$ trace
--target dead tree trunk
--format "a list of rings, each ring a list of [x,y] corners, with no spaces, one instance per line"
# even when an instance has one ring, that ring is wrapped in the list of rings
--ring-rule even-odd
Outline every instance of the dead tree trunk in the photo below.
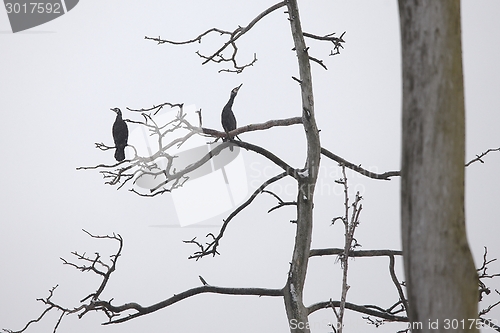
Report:
[[[284,291],[284,301],[291,332],[309,332],[308,317],[308,311],[303,302],[303,291],[306,275],[311,242],[313,215],[313,197],[319,166],[321,149],[318,130],[315,121],[312,82],[308,52],[301,27],[297,0],[288,0],[287,6],[295,48],[298,59],[300,78],[300,84],[302,100],[302,117],[307,143],[307,154],[304,172],[300,172],[301,176],[298,182],[297,215],[297,227],[292,261],[288,278]]]
[[[477,275],[466,237],[464,209],[464,174],[465,140],[464,91],[463,84],[460,16],[460,0],[429,0],[411,1],[399,0],[402,48],[403,78],[403,119],[401,207],[403,252],[409,304],[409,316],[414,332],[449,332],[452,327],[454,332],[478,332],[470,322],[477,318],[478,288]]]

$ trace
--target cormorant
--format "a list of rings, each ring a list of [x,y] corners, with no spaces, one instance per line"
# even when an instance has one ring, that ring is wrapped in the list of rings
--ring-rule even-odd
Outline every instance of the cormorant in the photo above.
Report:
[[[237,124],[236,119],[232,110],[232,106],[239,89],[241,88],[242,84],[237,87],[232,89],[229,100],[222,110],[221,116],[221,120],[222,126],[227,135],[231,131],[237,128]],[[232,138],[228,136],[222,141],[226,141]],[[233,147],[230,147],[230,150],[233,151]]]
[[[110,108],[117,114],[112,130],[113,137],[116,149],[114,156],[117,161],[123,161],[125,158],[125,147],[127,146],[128,136],[128,128],[126,122],[122,118],[122,111],[118,108]]]

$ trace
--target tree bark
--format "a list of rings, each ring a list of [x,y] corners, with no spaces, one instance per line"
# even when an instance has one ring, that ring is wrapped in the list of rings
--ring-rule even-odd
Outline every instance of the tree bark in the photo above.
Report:
[[[409,318],[414,332],[449,332],[452,327],[454,332],[476,332],[475,323],[470,327],[471,321],[477,319],[478,284],[476,271],[466,237],[464,203],[465,123],[460,18],[460,0],[417,0],[413,1],[399,0],[402,49],[403,79],[403,127],[401,181],[401,203],[402,235],[405,271],[409,304]]]
[[[297,213],[297,225],[294,250],[288,278],[284,290],[284,300],[290,331],[295,333],[310,332],[308,322],[308,311],[303,302],[303,292],[306,275],[311,243],[313,216],[313,197],[319,166],[321,150],[319,135],[314,114],[314,102],[309,57],[300,22],[297,0],[287,0],[287,6],[293,39],[298,60],[302,101],[302,122],[304,127],[307,143],[307,154],[305,166],[305,171],[300,173],[298,184]]]

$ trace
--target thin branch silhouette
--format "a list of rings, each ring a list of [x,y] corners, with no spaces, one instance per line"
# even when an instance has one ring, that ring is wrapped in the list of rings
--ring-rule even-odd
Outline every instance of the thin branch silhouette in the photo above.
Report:
[[[251,61],[243,65],[239,65],[236,58],[237,58],[238,48],[236,44],[237,40],[253,28],[253,26],[263,18],[278,9],[285,6],[287,2],[283,1],[276,4],[263,11],[252,20],[247,26],[243,27],[239,26],[232,31],[229,31],[217,28],[212,28],[200,34],[195,38],[184,41],[176,41],[160,38],[162,37],[151,37],[145,36],[145,39],[154,41],[161,45],[166,43],[176,45],[190,44],[196,42],[201,43],[203,38],[204,37],[212,33],[216,33],[228,36],[228,40],[216,51],[209,55],[205,55],[198,51],[196,53],[199,57],[203,59],[202,66],[210,62],[218,63],[227,62],[231,63],[233,69],[225,68],[218,71],[223,72],[241,73],[246,68],[254,65],[257,60],[255,52]],[[230,57],[224,57],[223,52],[228,48],[233,48]]]

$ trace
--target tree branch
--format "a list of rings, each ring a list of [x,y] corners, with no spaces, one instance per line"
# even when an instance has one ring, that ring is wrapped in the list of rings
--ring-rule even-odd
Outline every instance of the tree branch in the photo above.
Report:
[[[343,222],[344,226],[344,252],[340,255],[340,259],[342,270],[342,283],[340,304],[338,314],[336,312],[338,332],[342,333],[344,324],[343,323],[347,293],[350,287],[347,282],[348,274],[349,252],[359,245],[354,237],[355,230],[359,224],[359,215],[362,209],[360,202],[362,198],[357,191],[356,197],[351,207],[349,204],[348,181],[345,170],[345,165],[342,165],[342,178],[336,182],[344,186],[344,210],[345,208],[344,216],[340,218]],[[352,212],[350,220],[349,218],[349,211],[352,207]],[[335,218],[332,223],[336,221]]]
[[[345,166],[350,169],[370,178],[382,180],[390,180],[390,177],[400,177],[400,171],[390,171],[380,174],[369,171],[348,161],[324,148],[321,148],[321,153],[325,156]],[[500,147],[498,148],[490,149],[478,155],[472,160],[465,164],[465,167],[467,167],[473,163],[478,161],[483,163],[485,162],[481,158],[491,152],[500,151]]]
[[[408,302],[401,287],[401,284],[397,278],[395,271],[395,259],[394,255],[389,255],[390,262],[389,265],[389,270],[391,277],[392,280],[398,292],[400,300],[402,303],[404,307],[405,312],[408,313],[408,311],[409,307]]]
[[[408,322],[408,318],[403,316],[392,315],[392,314],[385,312],[371,309],[375,306],[367,305],[357,305],[352,303],[346,302],[345,304],[345,308],[351,310],[362,313],[382,318],[389,321],[404,322]],[[334,301],[330,300],[330,301],[321,302],[313,304],[307,308],[309,314],[322,309],[331,308],[332,306],[336,307],[340,307],[340,301]]]
[[[133,109],[127,107],[127,110],[134,112],[141,112],[141,113],[145,112],[149,112],[154,110],[153,115],[155,115],[160,111],[162,110],[164,106],[170,106],[170,108],[178,107],[178,108],[182,109],[184,104],[182,103],[172,103],[166,102],[158,105],[154,105],[150,108]]]
[[[311,56],[309,56],[309,59],[317,63],[321,66],[326,70],[328,70],[328,69],[324,63],[323,60],[318,59]]]
[[[278,204],[267,211],[270,213],[275,210],[285,206],[297,206],[297,202],[296,201],[288,202],[283,201],[280,197],[273,192],[272,191],[264,190],[263,189],[262,193],[267,193],[274,197],[278,200]]]
[[[79,266],[66,260],[62,258],[63,263],[74,267],[82,271],[92,271],[97,274],[103,277],[103,279],[99,287],[95,293],[89,295],[82,300],[82,302],[87,299],[92,298],[92,300],[97,300],[105,288],[109,280],[111,275],[115,270],[117,261],[121,254],[123,247],[123,238],[118,234],[113,234],[112,236],[106,235],[102,236],[98,235],[94,235],[83,229],[82,230],[92,238],[101,239],[109,239],[113,240],[118,241],[119,244],[117,252],[113,255],[110,256],[111,265],[107,265],[101,261],[99,253],[96,253],[96,258],[92,260],[84,255],[79,255],[75,252],[72,253],[79,259],[86,261],[92,262],[92,266]],[[95,266],[96,263],[100,264],[106,268],[106,272],[102,272],[96,269]]]
[[[298,176],[295,169],[293,168],[281,159],[269,151],[261,147],[242,141],[231,141],[225,142],[217,146],[196,162],[179,171],[172,174],[166,174],[167,179],[150,190],[151,194],[172,181],[179,180],[190,172],[195,170],[200,167],[214,156],[219,154],[224,149],[231,145],[235,145],[255,152],[265,157],[283,169],[287,175],[297,178]],[[160,172],[164,174],[166,172]]]
[[[218,254],[217,250],[220,240],[223,236],[228,224],[234,217],[251,203],[255,198],[258,194],[262,193],[267,186],[288,175],[286,172],[284,172],[269,179],[265,182],[243,203],[230,214],[227,219],[224,220],[221,228],[217,237],[210,233],[206,237],[210,236],[214,239],[205,246],[204,246],[195,239],[183,242],[188,243],[196,244],[201,250],[196,252],[189,257],[189,259],[195,259],[197,260],[207,255],[211,254],[214,256]]]
[[[479,318],[480,321],[484,324],[494,329],[495,331],[500,332],[500,326],[496,325],[492,320],[483,318]],[[499,322],[497,321],[496,321],[497,323]]]
[[[391,171],[380,174],[374,173],[367,170],[348,161],[324,148],[321,148],[321,154],[337,162],[342,165],[344,165],[348,168],[370,178],[384,180],[390,180],[390,177],[400,176],[400,171]]]
[[[153,305],[146,307],[144,307],[136,303],[128,303],[118,306],[113,306],[110,302],[100,301],[94,303],[96,307],[102,307],[116,314],[129,310],[134,310],[138,312],[124,317],[111,320],[104,325],[124,322],[162,309],[190,297],[200,294],[207,293],[211,293],[227,295],[243,295],[266,296],[275,296],[273,297],[283,296],[283,289],[251,288],[230,288],[207,285],[204,285],[199,287],[193,288],[180,293]]]
[[[338,38],[332,36],[336,33],[332,33],[324,36],[320,36],[304,32],[304,37],[306,37],[322,41],[329,41],[333,43],[335,52],[334,54],[333,49],[330,54],[331,56],[334,55],[340,54],[340,48],[344,48],[343,47],[342,43],[346,43],[343,39],[343,35],[344,36],[346,32],[342,33],[340,37]]]
[[[157,37],[153,38],[145,36],[145,39],[155,41],[159,44],[167,43],[177,45],[188,44],[196,42],[201,43],[203,37],[213,32],[219,33],[221,35],[228,35],[229,37],[228,41],[223,44],[219,49],[209,56],[205,56],[198,51],[195,53],[201,58],[205,60],[201,63],[204,65],[209,62],[221,63],[222,62],[232,62],[234,70],[228,69],[223,69],[218,72],[228,72],[241,73],[245,68],[253,65],[257,60],[255,53],[251,62],[241,66],[237,64],[236,57],[238,50],[235,42],[253,27],[256,23],[269,14],[278,9],[286,5],[284,1],[276,4],[270,7],[258,15],[245,27],[240,26],[233,31],[232,32],[223,30],[216,28],[212,28],[192,39],[178,42],[169,40],[161,39],[161,37]],[[229,58],[225,58],[221,53],[230,46],[232,47],[233,51]]]
[[[57,305],[52,303],[51,298],[53,295],[54,290],[59,286],[57,285],[55,286],[49,290],[49,295],[47,298],[43,299],[37,299],[37,301],[40,301],[47,305],[49,305],[41,314],[38,318],[30,320],[22,329],[18,331],[14,331],[9,329],[1,329],[5,332],[10,333],[22,333],[26,331],[32,324],[39,322],[42,320],[47,313],[54,309],[63,311],[62,312],[61,316],[59,319],[54,330],[54,332],[55,332],[61,320],[62,316],[63,315],[69,312],[69,310],[67,309],[61,308],[61,307]]]
[[[367,257],[388,256],[392,256],[396,255],[401,256],[403,255],[402,251],[396,250],[354,250],[349,252],[349,257]],[[344,249],[338,248],[327,248],[323,249],[312,249],[310,252],[310,257],[318,256],[333,255],[341,255],[344,251]]]
[[[488,150],[478,155],[475,156],[477,157],[473,159],[464,165],[467,167],[473,163],[478,161],[482,163],[484,163],[483,159],[482,161],[482,157],[483,157],[489,153],[492,152],[496,151],[500,151],[500,147],[498,148],[488,149]]]
[[[302,124],[302,117],[295,117],[293,118],[282,119],[274,120],[270,120],[264,123],[252,124],[246,125],[238,128],[228,133],[208,128],[203,128],[201,129],[203,133],[214,137],[218,137],[223,138],[228,136],[233,137],[246,132],[261,130],[265,130],[273,127],[282,126],[288,126],[296,124]]]

